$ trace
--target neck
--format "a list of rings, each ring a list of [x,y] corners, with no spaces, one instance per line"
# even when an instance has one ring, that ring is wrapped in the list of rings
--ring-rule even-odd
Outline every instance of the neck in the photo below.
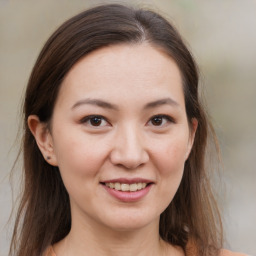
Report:
[[[73,221],[71,230],[67,237],[55,246],[55,249],[57,256],[62,255],[67,256],[74,255],[89,256],[93,255],[104,256],[132,256],[136,255],[141,256],[153,256],[157,255],[161,256],[170,255],[183,255],[181,254],[177,254],[177,249],[161,240],[159,236],[159,220],[157,220],[144,227],[134,230],[114,230],[105,226],[101,226],[97,223],[93,223],[93,221],[87,222],[82,225],[79,221],[76,225]]]

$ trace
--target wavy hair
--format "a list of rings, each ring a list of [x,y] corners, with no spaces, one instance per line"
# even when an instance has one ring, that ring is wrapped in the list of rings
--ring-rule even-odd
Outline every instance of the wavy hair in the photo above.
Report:
[[[198,126],[191,153],[185,164],[183,177],[175,197],[160,217],[160,228],[159,233],[162,239],[174,245],[178,245],[185,249],[191,240],[197,248],[199,256],[217,255],[222,245],[222,228],[218,208],[213,196],[205,163],[207,141],[211,135],[211,126],[198,95],[198,72],[196,64],[191,54],[174,26],[160,15],[152,11],[115,4],[109,4],[92,8],[73,17],[60,26],[48,40],[42,50],[33,68],[26,90],[23,110],[24,114],[23,145],[23,171],[24,177],[23,192],[16,219],[9,255],[22,256],[41,256],[48,246],[61,240],[69,233],[71,226],[71,218],[69,196],[62,181],[58,167],[51,166],[44,159],[28,126],[27,121],[29,115],[37,115],[41,122],[50,123],[55,103],[63,80],[73,65],[84,56],[97,49],[111,45],[124,44],[140,44],[144,42],[163,50],[175,61],[179,68],[182,76],[186,112],[190,125],[193,117],[198,120]]]

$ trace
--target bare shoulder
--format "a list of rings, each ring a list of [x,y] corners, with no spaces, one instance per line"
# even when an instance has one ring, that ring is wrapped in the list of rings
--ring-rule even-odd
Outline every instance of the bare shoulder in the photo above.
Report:
[[[232,252],[228,250],[224,249],[222,249],[220,255],[221,256],[250,256],[245,254],[242,253]]]

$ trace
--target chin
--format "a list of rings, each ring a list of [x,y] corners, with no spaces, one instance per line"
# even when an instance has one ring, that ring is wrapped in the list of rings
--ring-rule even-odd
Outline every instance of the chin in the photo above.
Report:
[[[152,224],[156,224],[158,225],[160,217],[151,216],[147,216],[147,215],[142,213],[136,214],[132,213],[128,214],[128,213],[122,215],[118,214],[118,216],[112,215],[109,219],[104,221],[106,226],[107,226],[114,231],[125,232],[133,231],[135,230],[142,229],[147,226]]]

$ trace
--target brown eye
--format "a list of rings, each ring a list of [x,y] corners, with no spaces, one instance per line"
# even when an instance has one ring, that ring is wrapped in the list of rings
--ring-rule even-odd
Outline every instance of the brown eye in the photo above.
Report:
[[[108,126],[109,124],[103,116],[91,115],[86,117],[81,120],[81,123],[87,125],[87,126],[96,127],[101,127]]]
[[[154,126],[158,126],[162,125],[163,121],[163,117],[158,116],[153,118],[152,117],[151,121]]]
[[[89,119],[90,124],[93,126],[100,126],[102,122],[102,118],[100,117],[91,117],[93,118]]]
[[[150,125],[162,127],[168,124],[169,123],[174,123],[174,122],[173,118],[167,115],[157,115],[153,116],[149,121],[148,124]]]

